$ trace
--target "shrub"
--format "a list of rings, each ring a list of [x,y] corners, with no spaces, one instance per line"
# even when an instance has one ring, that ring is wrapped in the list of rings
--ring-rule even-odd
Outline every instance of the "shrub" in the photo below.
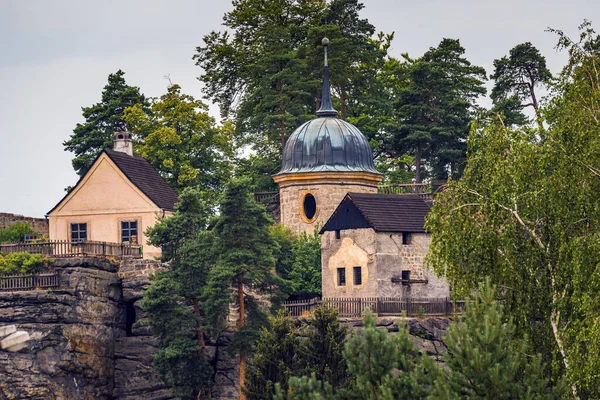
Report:
[[[25,252],[15,252],[17,253],[12,253],[5,256],[0,255],[0,273],[7,274],[23,273],[23,274],[39,272],[44,266],[53,261],[38,254],[32,254]]]

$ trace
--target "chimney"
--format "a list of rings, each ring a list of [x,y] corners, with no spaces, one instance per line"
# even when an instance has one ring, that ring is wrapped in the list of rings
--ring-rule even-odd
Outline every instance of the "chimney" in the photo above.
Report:
[[[127,154],[133,157],[132,142],[132,133],[125,131],[118,131],[114,133],[114,151],[122,152]]]

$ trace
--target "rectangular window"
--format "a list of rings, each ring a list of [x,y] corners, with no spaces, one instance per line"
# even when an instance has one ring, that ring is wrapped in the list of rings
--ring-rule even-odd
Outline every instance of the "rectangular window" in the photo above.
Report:
[[[137,221],[121,221],[121,237],[123,243],[134,244],[138,244],[138,226]]]
[[[339,268],[337,269],[338,281],[338,286],[345,286],[346,284],[346,279],[345,268]]]
[[[355,286],[362,285],[362,273],[361,268],[360,266],[356,266],[353,268],[354,274],[354,284]]]
[[[336,239],[340,239],[341,237],[341,235],[340,230],[336,230],[335,233],[335,235]]]
[[[402,274],[401,278],[403,286],[404,285],[408,285],[410,280],[410,270],[402,270]]]
[[[75,223],[71,224],[71,241],[75,242],[79,242],[87,240],[87,224],[85,223]]]
[[[411,234],[406,232],[403,232],[402,235],[402,244],[405,245],[409,245],[411,242]]]

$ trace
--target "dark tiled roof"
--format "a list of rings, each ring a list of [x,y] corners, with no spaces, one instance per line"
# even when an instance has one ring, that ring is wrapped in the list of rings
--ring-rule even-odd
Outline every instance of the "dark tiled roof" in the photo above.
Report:
[[[173,211],[178,199],[177,194],[148,162],[144,158],[136,156],[130,156],[124,153],[106,149],[105,152],[129,180],[159,207],[166,210]]]
[[[337,230],[363,228],[367,225],[379,232],[425,232],[425,219],[430,210],[430,206],[420,195],[406,194],[382,194],[348,193],[344,199],[336,209],[320,232]]]
[[[106,153],[108,156],[130,181],[152,201],[160,208],[173,212],[175,204],[178,200],[177,194],[158,173],[145,159],[135,156],[130,156],[124,153],[108,149],[104,149],[92,163],[93,166],[103,153]],[[83,180],[85,176],[84,174],[79,180],[71,189],[46,215],[47,216],[57,208],[69,195],[72,191],[76,189]]]

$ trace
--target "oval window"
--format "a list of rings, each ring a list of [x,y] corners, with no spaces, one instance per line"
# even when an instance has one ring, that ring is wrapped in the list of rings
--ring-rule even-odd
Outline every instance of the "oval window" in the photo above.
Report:
[[[315,198],[312,194],[308,193],[304,196],[303,207],[304,215],[305,215],[307,219],[312,220],[314,217],[316,213],[317,208],[316,205],[316,200]]]

